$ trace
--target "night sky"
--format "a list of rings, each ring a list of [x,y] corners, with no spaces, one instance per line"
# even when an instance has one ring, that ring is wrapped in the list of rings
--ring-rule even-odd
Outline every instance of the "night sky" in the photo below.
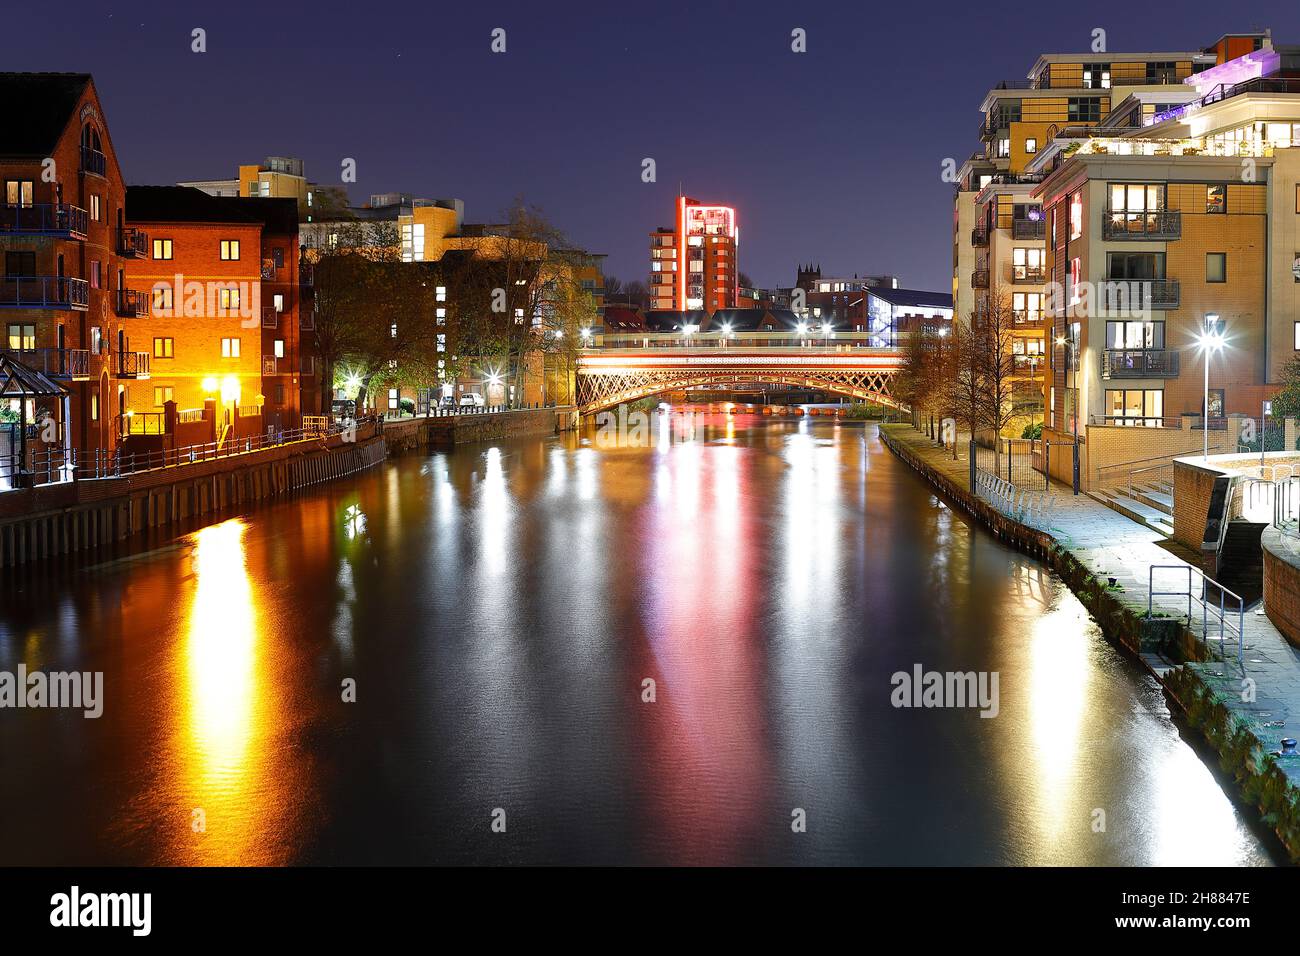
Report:
[[[945,156],[961,161],[977,148],[978,106],[985,91],[1002,78],[1023,78],[1038,53],[1086,51],[1093,27],[1106,28],[1111,51],[1198,49],[1226,32],[1271,27],[1277,43],[1300,43],[1300,3],[1256,2],[1230,7],[1208,0],[1114,6],[1104,12],[1089,4],[724,2],[490,3],[109,3],[7,4],[0,30],[3,69],[93,72],[120,161],[131,184],[234,177],[237,165],[273,155],[302,156],[311,180],[336,184],[344,156],[358,160],[353,202],[385,190],[464,199],[468,221],[494,221],[517,195],[541,207],[578,245],[607,254],[606,272],[646,281],[648,231],[669,223],[679,183],[690,196],[738,207],[741,268],[760,286],[791,285],[798,262],[820,262],[825,274],[897,273],[906,286],[944,291],[950,287],[952,187],[939,178]],[[207,30],[207,53],[190,52],[192,28]],[[807,30],[807,53],[791,53],[791,30]],[[494,27],[506,29],[507,53],[489,51]],[[644,157],[657,161],[657,183],[640,181]]]

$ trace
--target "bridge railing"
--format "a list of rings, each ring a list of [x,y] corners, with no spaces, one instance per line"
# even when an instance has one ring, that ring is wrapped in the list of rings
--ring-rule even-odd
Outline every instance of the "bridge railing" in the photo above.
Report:
[[[880,334],[865,332],[834,332],[825,334],[810,330],[804,333],[771,331],[757,332],[659,332],[607,334],[595,336],[587,347],[589,351],[630,350],[784,348],[836,352],[858,348],[887,349]]]

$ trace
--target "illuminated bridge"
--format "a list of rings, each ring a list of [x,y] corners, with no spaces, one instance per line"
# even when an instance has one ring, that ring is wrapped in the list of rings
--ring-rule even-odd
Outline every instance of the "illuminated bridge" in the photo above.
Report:
[[[582,414],[592,414],[623,403],[662,393],[703,387],[722,389],[739,385],[778,384],[831,392],[896,407],[903,407],[891,394],[891,384],[903,361],[901,349],[870,346],[868,333],[835,333],[827,336],[764,332],[758,333],[709,333],[690,335],[663,333],[608,335],[596,338],[579,354],[577,368],[578,403]]]

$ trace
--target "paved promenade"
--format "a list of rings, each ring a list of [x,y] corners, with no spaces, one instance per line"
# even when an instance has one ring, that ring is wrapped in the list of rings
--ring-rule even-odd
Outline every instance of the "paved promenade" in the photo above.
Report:
[[[1235,639],[1224,647],[1227,660],[1190,664],[1214,690],[1216,699],[1230,709],[1270,750],[1277,749],[1282,736],[1300,737],[1300,651],[1291,646],[1263,613],[1261,603],[1246,609],[1244,625],[1243,671],[1237,667]],[[1185,549],[1085,495],[1073,495],[1069,486],[1053,482],[1049,493],[1052,499],[1046,518],[1035,526],[1049,534],[1103,583],[1112,576],[1123,589],[1123,603],[1145,614],[1148,604],[1148,574],[1152,565],[1190,566],[1180,555]],[[908,425],[881,426],[891,437],[965,489],[970,481],[965,436],[959,436],[959,446],[963,451],[959,460]],[[1156,597],[1153,605],[1171,618],[1187,618],[1187,598]],[[1186,570],[1159,571],[1154,584],[1157,591],[1177,590],[1186,579]],[[1293,784],[1300,784],[1300,758],[1277,761]],[[1160,677],[1175,665],[1156,655],[1143,655],[1145,662]],[[1255,702],[1242,702],[1244,677],[1255,681]],[[1200,608],[1194,604],[1192,633],[1200,634]]]

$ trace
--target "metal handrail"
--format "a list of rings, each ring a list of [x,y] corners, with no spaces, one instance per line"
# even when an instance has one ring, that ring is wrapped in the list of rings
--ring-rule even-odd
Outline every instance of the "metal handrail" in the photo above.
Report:
[[[1236,630],[1238,663],[1242,665],[1244,656],[1244,599],[1191,565],[1153,565],[1149,567],[1148,594],[1148,619],[1153,618],[1155,596],[1187,597],[1187,621],[1189,630],[1193,623],[1192,612],[1193,601],[1201,605],[1202,617],[1202,639],[1209,650],[1211,615],[1217,611],[1219,636],[1219,652],[1222,657],[1224,643],[1232,630]],[[1185,590],[1156,592],[1154,588],[1154,577],[1157,570],[1187,571],[1187,584]],[[1195,577],[1199,575],[1201,593],[1198,597],[1193,586]],[[1211,588],[1218,592],[1217,610],[1210,593]],[[1227,606],[1229,597],[1236,601],[1236,609]],[[1235,629],[1229,618],[1230,613],[1236,615]]]

